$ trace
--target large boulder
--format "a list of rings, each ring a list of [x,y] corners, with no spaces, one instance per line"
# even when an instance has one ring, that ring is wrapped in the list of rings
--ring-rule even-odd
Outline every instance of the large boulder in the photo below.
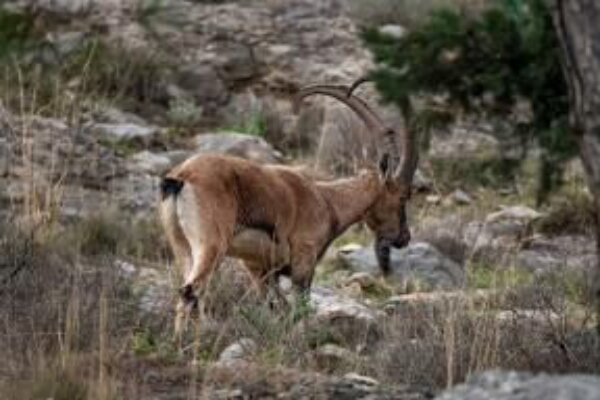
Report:
[[[514,263],[517,267],[524,269],[539,275],[548,272],[561,273],[580,273],[587,274],[594,270],[596,263],[596,251],[595,242],[592,237],[581,235],[562,235],[550,238],[541,236],[536,236],[530,239],[516,255]]]
[[[258,136],[232,132],[224,132],[222,133],[208,133],[197,135],[194,140],[195,148],[196,152],[201,154],[206,153],[214,153],[231,155],[267,164],[278,163],[282,161],[282,155],[263,139]]]
[[[464,287],[466,280],[465,271],[459,264],[446,257],[430,244],[423,242],[413,243],[402,249],[392,249],[391,256],[391,279],[398,281],[407,287],[413,287],[422,290],[443,289],[447,290]],[[345,266],[355,271],[362,271],[379,274],[379,269],[373,247],[348,247],[340,249],[339,256]]]
[[[469,378],[466,383],[449,390],[435,398],[439,400],[574,400],[594,400],[600,398],[600,377],[591,375],[569,375],[555,376],[542,374],[534,375],[529,373],[490,371]]]
[[[473,254],[488,255],[492,255],[495,253],[506,253],[507,250],[514,250],[520,245],[520,241],[532,233],[532,228],[531,224],[542,216],[542,214],[526,206],[516,205],[517,206],[505,207],[498,211],[487,215],[484,221],[474,221],[468,224],[463,233],[463,239],[468,247],[473,250]]]
[[[327,332],[339,343],[347,345],[355,349],[360,350],[376,342],[381,333],[378,318],[385,316],[382,312],[375,310],[352,298],[338,293],[331,289],[323,287],[313,286],[310,296],[310,305],[314,314],[305,323],[298,327],[304,332]]]
[[[226,85],[213,67],[203,64],[199,64],[199,66],[183,68],[175,77],[175,85],[168,90],[170,97],[190,97],[208,113],[213,113],[228,102],[230,95]]]

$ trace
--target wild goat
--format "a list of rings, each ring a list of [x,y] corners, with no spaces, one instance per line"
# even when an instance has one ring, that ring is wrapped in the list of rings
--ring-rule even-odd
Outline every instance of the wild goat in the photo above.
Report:
[[[220,155],[200,155],[192,157],[170,171],[161,182],[162,198],[160,208],[163,225],[184,280],[180,290],[175,327],[176,334],[181,333],[182,323],[197,302],[196,291],[204,287],[210,276],[225,256],[241,258],[253,278],[260,292],[266,293],[268,282],[282,274],[289,276],[297,293],[309,291],[316,265],[330,243],[352,225],[363,220],[375,235],[375,248],[379,264],[384,274],[389,271],[390,247],[405,247],[411,239],[404,208],[411,195],[411,184],[417,162],[417,155],[412,135],[404,131],[400,134],[385,125],[373,110],[361,99],[351,93],[351,89],[345,86],[315,85],[299,90],[297,101],[316,94],[333,97],[352,109],[381,144],[382,153],[377,167],[367,168],[353,177],[324,182],[315,180],[288,167],[260,164],[237,158]]]

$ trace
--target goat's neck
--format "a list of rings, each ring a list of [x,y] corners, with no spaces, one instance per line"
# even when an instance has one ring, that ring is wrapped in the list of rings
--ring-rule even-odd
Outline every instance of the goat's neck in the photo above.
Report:
[[[341,233],[353,224],[363,219],[368,211],[374,204],[382,190],[382,186],[376,172],[369,172],[354,177],[323,183],[319,183],[317,186],[325,199],[329,204],[335,214],[337,222],[337,233]]]

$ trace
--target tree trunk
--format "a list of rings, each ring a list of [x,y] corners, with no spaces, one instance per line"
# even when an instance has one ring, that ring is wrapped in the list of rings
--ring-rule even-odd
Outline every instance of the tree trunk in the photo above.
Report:
[[[598,316],[598,326],[600,334],[600,0],[554,0],[553,9],[553,17],[555,26],[561,46],[563,68],[569,89],[570,105],[570,121],[572,132],[576,137],[590,190],[594,198],[596,214],[596,234],[598,259],[593,284]]]

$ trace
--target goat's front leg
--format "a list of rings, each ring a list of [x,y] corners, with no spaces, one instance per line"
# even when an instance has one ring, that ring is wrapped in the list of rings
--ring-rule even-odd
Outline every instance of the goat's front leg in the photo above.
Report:
[[[251,276],[257,292],[261,300],[268,301],[269,305],[272,309],[282,308],[287,309],[288,305],[286,298],[280,291],[278,286],[279,268],[270,267],[258,262],[244,261],[244,263]]]
[[[294,262],[291,269],[291,278],[294,294],[294,305],[296,308],[309,300],[311,287],[317,256],[313,252],[311,247],[307,246],[305,250],[295,253]]]

